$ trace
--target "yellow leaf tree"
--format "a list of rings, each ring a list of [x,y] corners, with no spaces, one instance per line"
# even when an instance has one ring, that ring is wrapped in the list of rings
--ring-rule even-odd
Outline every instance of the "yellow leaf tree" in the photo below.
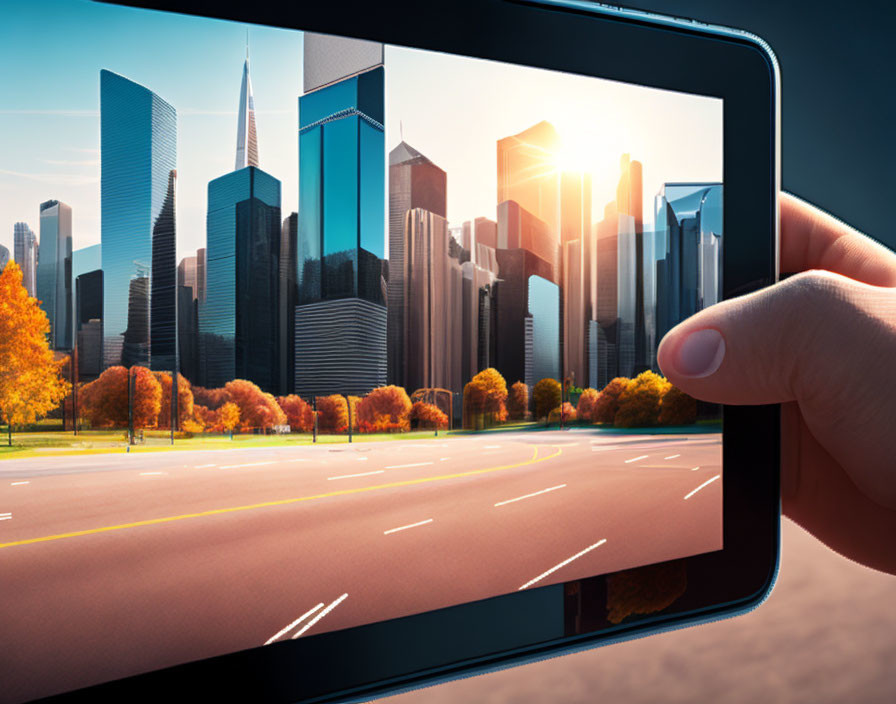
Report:
[[[240,412],[239,407],[234,403],[227,401],[219,410],[221,424],[226,432],[230,432],[232,438],[232,431],[240,423]]]
[[[658,418],[660,411],[660,401],[671,385],[665,378],[648,370],[643,372],[628,382],[625,389],[619,394],[618,401],[619,406],[614,419],[614,426],[621,427],[654,426],[658,424]]]
[[[30,297],[22,284],[22,271],[15,262],[9,262],[0,275],[0,419],[8,425],[11,446],[11,426],[30,423],[57,407],[69,391],[70,385],[59,375],[63,361],[56,362],[48,344],[49,322],[37,299]]]

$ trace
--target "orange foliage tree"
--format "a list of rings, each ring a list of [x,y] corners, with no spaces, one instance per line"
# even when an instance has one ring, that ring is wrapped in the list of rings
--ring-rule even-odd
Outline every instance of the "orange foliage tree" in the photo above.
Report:
[[[194,412],[193,419],[198,426],[201,426],[200,430],[205,430],[208,432],[222,432],[223,428],[220,425],[220,418],[218,410],[212,410],[203,405],[194,404]]]
[[[218,409],[219,423],[222,429],[226,432],[232,432],[240,423],[240,410],[236,403],[228,402]]]
[[[418,401],[413,404],[410,414],[410,419],[417,421],[418,427],[425,428],[432,428],[443,429],[448,427],[448,416],[433,404]]]
[[[528,414],[528,388],[525,383],[518,381],[512,385],[509,391],[506,406],[510,420],[525,420]]]
[[[484,411],[487,392],[484,383],[474,379],[465,385],[463,393],[463,427],[469,429],[478,429],[484,426]]]
[[[216,410],[229,400],[227,391],[223,388],[206,388],[193,385],[192,390],[195,404],[203,406],[208,409],[212,410]]]
[[[352,431],[359,431],[358,406],[362,400],[362,398],[357,396],[349,395],[347,397],[348,405],[350,412],[350,416],[352,424]]]
[[[616,377],[608,383],[600,393],[592,409],[591,420],[596,423],[613,423],[619,406],[619,396],[626,388],[630,380],[626,377]]]
[[[585,388],[580,396],[576,408],[577,419],[584,421],[593,421],[593,413],[599,396],[599,392],[592,388]]]
[[[108,367],[96,380],[85,385],[80,392],[81,413],[95,427],[127,427],[129,422],[128,395],[128,369],[122,366]],[[129,372],[133,377],[133,420],[135,429],[156,427],[161,407],[162,388],[160,383],[149,369],[139,366],[133,366]]]
[[[361,432],[381,432],[404,431],[408,430],[410,426],[409,416],[412,409],[412,404],[404,388],[393,385],[375,388],[358,403],[356,411],[358,418],[358,426]]]
[[[22,271],[14,261],[10,261],[0,275],[0,417],[8,425],[10,445],[12,425],[30,423],[57,407],[71,387],[60,375],[61,364],[55,361],[47,341],[49,323],[37,300],[29,296],[22,283]]]
[[[473,377],[472,381],[481,383],[485,398],[483,410],[489,422],[502,422],[506,420],[507,416],[505,404],[508,394],[506,382],[501,374],[495,369],[490,367],[480,372]]]
[[[346,432],[348,427],[348,408],[346,398],[339,394],[317,397],[318,428],[321,432],[338,433]]]
[[[674,386],[670,386],[660,400],[660,408],[658,422],[664,425],[683,425],[692,424],[696,421],[697,409],[697,403],[695,399]]]
[[[274,426],[286,424],[286,415],[277,403],[274,397],[269,393],[262,392],[258,386],[250,381],[239,379],[228,381],[224,388],[228,401],[234,403],[239,409],[241,425],[243,429],[255,428],[268,429]]]
[[[194,398],[189,381],[178,372],[177,377],[177,417],[178,427],[182,429],[185,422],[193,417]],[[162,392],[157,427],[161,429],[170,429],[171,410],[172,398],[171,400],[172,384],[171,374],[166,372],[154,372],[154,375],[161,385]]]
[[[544,378],[535,384],[533,391],[533,397],[535,417],[537,419],[547,418],[552,410],[560,406],[561,398],[561,386],[559,381],[551,378]]]
[[[570,422],[577,420],[577,412],[570,402],[564,402],[562,405],[552,409],[548,417],[548,423],[559,423],[561,412],[562,414],[564,424]]]
[[[647,370],[630,380],[618,398],[619,407],[614,417],[614,425],[618,427],[633,427],[657,425],[660,408],[660,401],[671,385],[665,378],[651,371]]]
[[[292,394],[292,395],[277,397],[277,402],[287,417],[287,422],[290,426],[293,432],[310,432],[313,427],[313,412],[311,406],[298,395]]]

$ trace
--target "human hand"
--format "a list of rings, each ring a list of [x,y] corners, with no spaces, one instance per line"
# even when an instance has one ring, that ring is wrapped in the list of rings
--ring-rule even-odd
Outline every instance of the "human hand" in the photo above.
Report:
[[[768,288],[709,307],[677,325],[662,339],[657,358],[664,375],[676,386],[696,398],[727,405],[782,403],[781,482],[783,512],[834,550],[862,564],[896,575],[896,254],[799,199],[782,192],[780,202],[781,229],[780,271],[796,275]]]

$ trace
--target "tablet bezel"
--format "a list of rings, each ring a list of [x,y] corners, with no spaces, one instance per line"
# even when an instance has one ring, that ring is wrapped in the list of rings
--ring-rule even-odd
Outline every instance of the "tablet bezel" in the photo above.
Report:
[[[779,406],[725,407],[723,411],[723,550],[685,558],[688,586],[685,595],[661,613],[626,624],[583,631],[567,618],[570,585],[555,585],[194,662],[72,692],[53,700],[165,696],[187,685],[206,696],[256,701],[357,701],[728,616],[754,608],[768,595],[777,572],[779,543]],[[739,31],[575,0],[454,0],[428,3],[425,18],[416,4],[398,2],[372,12],[369,4],[356,2],[301,4],[288,16],[279,2],[209,3],[198,0],[124,1],[119,4],[375,40],[384,43],[546,68],[723,99],[724,214],[723,279],[725,299],[773,284],[778,277],[779,85],[777,62],[763,41]],[[596,606],[606,591],[607,574],[576,582],[577,599],[587,595]]]

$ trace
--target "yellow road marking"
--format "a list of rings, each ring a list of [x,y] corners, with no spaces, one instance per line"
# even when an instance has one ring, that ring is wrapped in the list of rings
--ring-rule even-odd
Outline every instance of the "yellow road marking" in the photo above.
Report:
[[[513,464],[433,477],[425,477],[371,486],[340,490],[316,495],[271,501],[241,506],[216,509],[193,513],[150,519],[128,523],[89,529],[4,543],[0,543],[0,548],[4,548],[107,532],[215,515],[263,508],[346,495],[464,477],[510,469],[546,461],[562,454],[562,449],[558,449],[555,453],[539,458],[537,446],[529,460]]]

